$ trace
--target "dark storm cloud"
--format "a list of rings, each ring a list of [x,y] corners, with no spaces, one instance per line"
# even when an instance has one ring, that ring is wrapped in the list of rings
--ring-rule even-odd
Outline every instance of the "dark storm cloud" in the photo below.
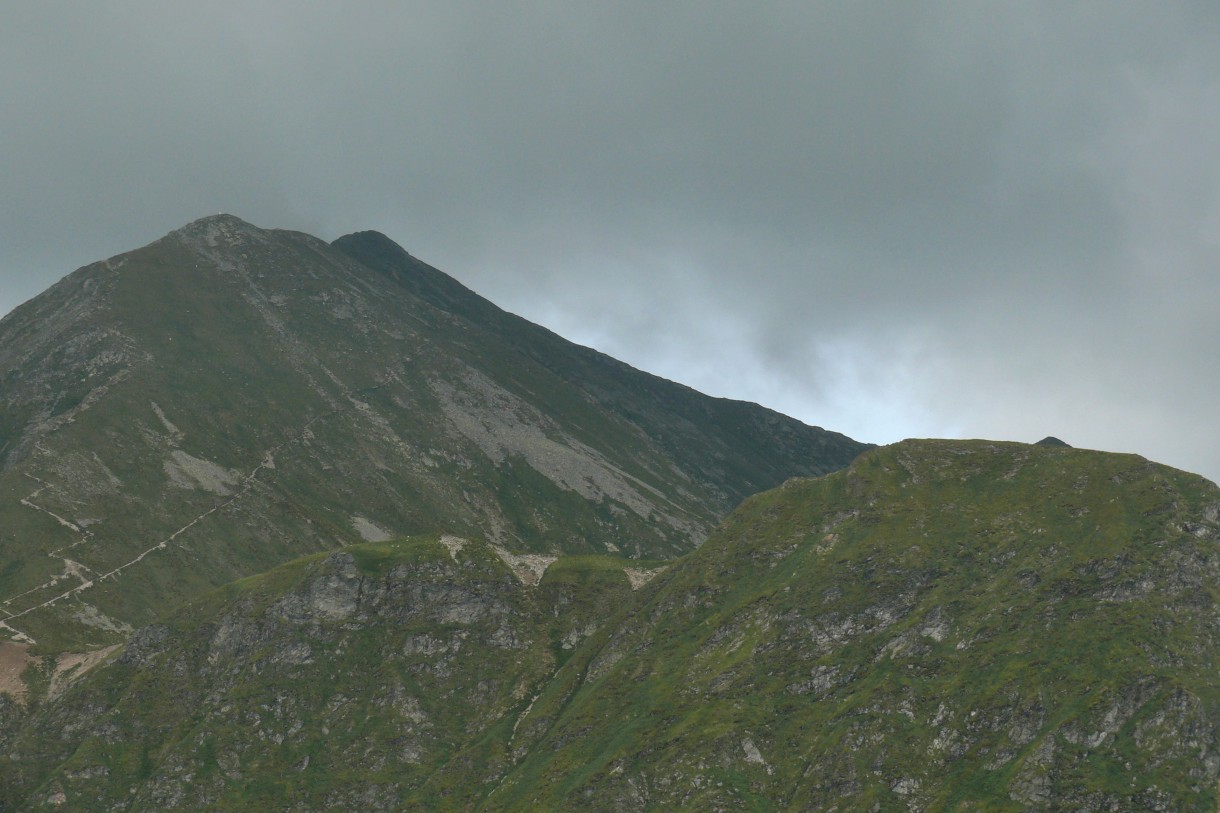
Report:
[[[719,394],[761,400],[807,420],[881,442],[909,434],[962,434],[1034,439],[1051,432],[1079,445],[1129,450],[1220,477],[1220,440],[1211,425],[1220,374],[1216,319],[1220,175],[1211,154],[1220,135],[1219,22],[1211,4],[901,2],[836,3],[397,3],[29,4],[8,11],[0,42],[4,197],[1,311],[78,265],[141,244],[197,216],[225,209],[263,226],[297,228],[324,236],[375,227],[505,306],[636,364]]]

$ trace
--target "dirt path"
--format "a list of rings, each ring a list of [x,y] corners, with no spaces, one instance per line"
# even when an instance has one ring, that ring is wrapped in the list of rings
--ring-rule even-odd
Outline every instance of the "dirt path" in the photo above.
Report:
[[[40,487],[20,501],[21,505],[48,515],[61,525],[80,535],[79,540],[51,551],[46,555],[64,561],[64,572],[37,586],[0,600],[0,629],[7,630],[15,641],[31,644],[36,643],[30,635],[15,628],[8,623],[32,612],[52,606],[64,599],[78,595],[107,579],[117,579],[125,570],[142,561],[153,552],[166,549],[170,543],[211,515],[227,507],[243,497],[253,488],[260,472],[275,468],[274,456],[283,449],[306,438],[315,423],[363,403],[355,397],[357,393],[365,393],[386,386],[394,376],[388,370],[386,376],[373,386],[359,390],[347,389],[343,394],[350,406],[336,408],[309,419],[289,438],[259,454],[260,463],[239,481],[236,493],[193,518],[168,536],[147,548],[131,559],[104,573],[98,573],[75,561],[59,554],[94,540],[91,532],[37,504],[33,500],[53,485],[27,473]],[[18,612],[13,612],[7,608],[12,602],[24,596],[55,586],[69,578],[78,578],[79,584],[48,599]],[[52,453],[39,444],[38,448],[44,452]]]
[[[3,601],[6,605],[16,598],[56,584],[67,575],[73,575],[81,580],[80,584],[47,600],[16,613],[9,613],[3,622],[19,618],[33,611],[49,607],[66,598],[77,595],[104,580],[117,578],[123,571],[140,562],[155,551],[163,550],[178,537],[211,515],[227,507],[247,494],[253,487],[255,478],[265,469],[274,468],[274,454],[287,445],[300,439],[314,422],[325,416],[318,416],[307,423],[298,435],[264,452],[260,463],[238,483],[238,491],[228,498],[198,515],[166,537],[126,562],[104,573],[95,574],[93,578],[87,578],[76,568],[85,569],[78,563],[65,559],[65,574],[53,578],[47,582]],[[55,516],[31,503],[27,497],[22,504]],[[76,525],[56,517],[64,524],[79,531]],[[52,556],[66,548],[61,548],[48,554]],[[12,629],[8,624],[4,623],[5,628]]]

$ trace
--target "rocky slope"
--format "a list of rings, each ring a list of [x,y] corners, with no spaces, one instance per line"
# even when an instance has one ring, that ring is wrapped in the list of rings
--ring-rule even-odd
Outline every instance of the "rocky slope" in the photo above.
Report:
[[[451,791],[483,796],[506,765],[516,721],[575,647],[632,595],[632,580],[646,576],[637,562],[601,557],[518,557],[485,542],[447,536],[356,545],[336,553],[318,554],[206,595],[156,625],[141,629],[119,654],[60,697],[47,697],[19,734],[0,734],[0,744],[10,755],[0,766],[0,809],[123,810],[341,810],[443,809]]]
[[[691,810],[1073,810],[1215,810],[1220,765],[1220,489],[1203,479],[1132,457],[1053,447],[978,442],[912,441],[867,453],[847,470],[818,480],[798,480],[748,501],[708,544],[677,566],[634,612],[634,622],[606,630],[567,665],[570,687],[557,680],[518,728],[528,752],[482,809]]]
[[[23,724],[0,728],[1,780],[11,809],[116,810],[208,809],[849,811],[932,810],[1212,811],[1220,798],[1220,488],[1200,478],[1133,457],[1050,446],[961,441],[911,441],[865,453],[845,472],[794,481],[748,500],[697,550],[657,571],[610,557],[521,558],[482,540],[444,537],[365,545],[313,556],[214,592],[136,634],[127,648],[52,698],[47,669]]]
[[[49,650],[90,650],[119,642],[167,604],[311,552],[414,534],[451,533],[484,537],[518,553],[620,553],[632,557],[672,557],[691,550],[740,499],[793,475],[823,473],[845,465],[866,446],[753,405],[710,398],[628,367],[501,311],[376,233],[353,234],[330,245],[302,233],[261,230],[229,215],[199,220],[139,250],[81,269],[0,321],[0,636]]]

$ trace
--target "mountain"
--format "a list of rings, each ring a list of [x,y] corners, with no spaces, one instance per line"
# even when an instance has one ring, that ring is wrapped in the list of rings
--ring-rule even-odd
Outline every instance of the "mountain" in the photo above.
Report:
[[[485,540],[433,535],[317,553],[198,597],[149,626],[73,685],[50,665],[33,671],[31,711],[0,726],[0,785],[12,810],[244,810],[937,811],[1213,811],[1220,794],[1220,489],[1206,480],[1134,457],[1053,446],[976,441],[909,441],[863,453],[846,471],[792,481],[746,500],[699,548],[674,561],[643,563],[601,555],[515,556]]]
[[[1220,488],[1202,478],[1132,457],[1049,446],[957,441],[910,441],[863,454],[848,470],[816,480],[798,480],[747,501],[706,545],[676,566],[635,609],[630,622],[607,628],[566,666],[571,683],[543,695],[517,730],[528,750],[482,809],[587,809],[744,810],[1122,810],[1212,811],[1220,800]]]
[[[1052,437],[1038,443],[914,440],[878,449],[749,404],[710,398],[572,344],[493,305],[373,231],[327,243],[301,233],[263,230],[224,214],[195,222],[143,248],[82,269],[0,321],[0,635],[0,810],[853,811],[1216,811],[1220,790],[1220,489],[1202,478],[1133,457],[1075,449]]]
[[[634,558],[670,558],[691,551],[742,498],[794,476],[820,474],[843,467],[868,446],[747,403],[716,399],[638,371],[502,311],[377,233],[362,231],[329,244],[305,234],[257,228],[230,215],[198,220],[143,248],[80,269],[0,321],[0,634],[47,654],[113,645],[178,601],[308,554],[413,535],[449,533],[481,539],[518,554],[618,554]]]
[[[595,556],[516,558],[484,542],[443,536],[354,545],[340,552],[317,554],[215,591],[184,606],[161,623],[139,630],[121,654],[42,707],[11,739],[0,733],[0,745],[12,758],[0,766],[0,788],[21,789],[7,799],[0,793],[0,809],[35,809],[42,800],[62,798],[61,809],[215,810],[356,809],[442,809],[448,793],[470,778],[467,766],[477,765],[480,772],[505,761],[502,742],[521,713],[583,638],[631,599],[632,588],[651,574],[630,561]],[[63,690],[50,677],[41,688],[53,696]],[[403,790],[427,786],[406,803]]]

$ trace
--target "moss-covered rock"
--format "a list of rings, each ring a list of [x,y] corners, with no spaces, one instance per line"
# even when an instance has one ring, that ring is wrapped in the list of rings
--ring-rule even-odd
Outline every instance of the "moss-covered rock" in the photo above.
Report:
[[[571,681],[535,704],[520,729],[537,737],[484,809],[492,810],[904,810],[1215,810],[1220,772],[1220,524],[1220,491],[1206,480],[1136,458],[1049,446],[959,441],[910,441],[864,454],[849,470],[814,480],[798,480],[748,501],[701,550],[674,565],[625,623],[602,631],[566,665]]]

